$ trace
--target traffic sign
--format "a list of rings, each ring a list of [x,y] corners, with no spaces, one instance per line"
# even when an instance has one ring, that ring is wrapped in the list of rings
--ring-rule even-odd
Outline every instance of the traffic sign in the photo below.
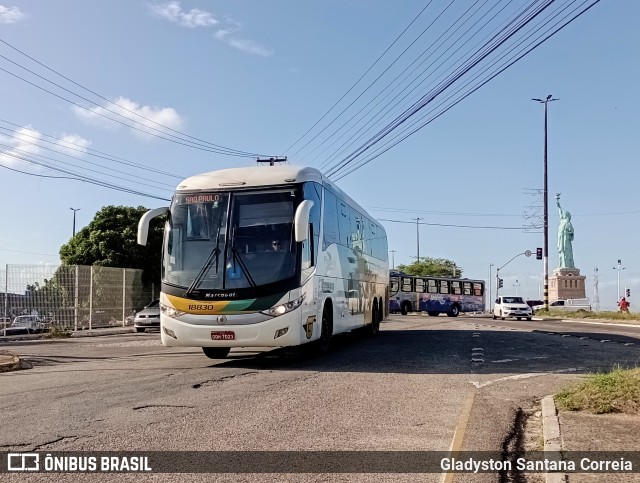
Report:
[[[524,253],[526,257],[527,256],[528,257],[532,255],[532,252],[530,250],[526,250]]]

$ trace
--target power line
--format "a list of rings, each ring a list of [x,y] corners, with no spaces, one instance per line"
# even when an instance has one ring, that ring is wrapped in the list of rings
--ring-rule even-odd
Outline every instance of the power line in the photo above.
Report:
[[[137,168],[148,172],[152,172],[179,179],[183,179],[187,176],[174,174],[137,163],[132,162],[120,157],[115,156],[110,154],[77,144],[70,141],[64,140],[48,134],[30,129],[33,132],[37,132],[43,136],[59,142],[54,142],[32,135],[25,133],[20,133],[20,135],[5,134],[8,136],[23,140],[22,137],[30,137],[39,141],[60,146],[60,142],[66,143],[64,148],[84,153],[88,155],[100,158],[124,165]],[[25,128],[25,126],[5,120],[0,118],[0,122],[19,128]],[[0,126],[0,130],[6,131],[10,133],[18,131]]]
[[[474,229],[488,229],[511,230],[522,230],[522,227],[512,227],[490,226],[476,226],[470,225],[448,224],[439,223],[421,222],[415,222],[420,225],[438,226],[445,227],[467,228]],[[411,224],[415,224],[414,221],[409,221],[397,220],[378,218],[377,221],[382,221],[394,223]]]
[[[401,142],[405,139],[435,120],[474,92],[490,81],[505,70],[520,60],[556,34],[583,14],[598,3],[601,0],[597,0],[581,11],[559,27],[516,58],[505,65],[496,72],[458,99],[452,104],[448,106],[436,115],[423,123],[418,127],[412,130],[406,135],[402,136],[400,140],[392,143],[388,142],[386,148],[380,148],[378,152],[367,158],[358,165],[347,171],[342,173],[335,181],[339,180],[368,163]],[[344,163],[339,169],[346,167]],[[405,132],[410,129],[406,128]]]
[[[146,117],[132,110],[113,102],[100,94],[73,80],[41,62],[4,40],[0,39],[2,43],[26,57],[41,66],[77,86],[107,102],[146,121],[187,138],[198,141],[197,145],[207,145],[223,151],[213,151],[222,154],[243,157],[252,157],[259,156],[259,154],[238,150],[213,143],[187,134],[164,125]],[[180,138],[151,127],[120,114],[96,103],[42,76],[14,61],[0,54],[2,58],[40,78],[92,104],[102,108],[117,115],[153,130],[180,139]]]
[[[285,154],[311,131],[335,108],[356,86],[373,68],[382,58],[398,41],[423,13],[432,2],[432,0],[430,0],[405,28],[373,63],[358,79],[347,91],[341,98],[336,101],[332,107],[310,128],[291,145],[284,152]],[[331,121],[323,130],[330,125],[334,121]],[[294,155],[298,153],[303,148],[300,148]]]
[[[377,133],[328,171],[327,176],[331,177],[338,174],[359,157],[382,140],[416,114],[465,75],[527,25],[553,3],[553,0],[549,0],[501,36],[496,35],[471,57],[466,65],[459,69],[432,91],[424,95],[421,99]]]

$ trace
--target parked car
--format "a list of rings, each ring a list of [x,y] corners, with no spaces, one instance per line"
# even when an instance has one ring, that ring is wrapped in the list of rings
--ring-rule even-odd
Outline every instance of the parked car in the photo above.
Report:
[[[514,296],[501,296],[496,299],[493,314],[493,319],[500,318],[503,320],[508,317],[513,317],[519,320],[526,317],[526,320],[531,320],[533,312],[530,306],[526,304],[522,297]]]
[[[39,317],[34,315],[22,315],[16,317],[9,327],[3,329],[2,334],[5,335],[23,335],[34,334],[42,332],[45,330],[45,325]]]
[[[136,313],[134,320],[134,327],[137,332],[144,332],[148,328],[160,328],[160,308],[159,301],[157,298],[142,310]]]
[[[550,302],[549,307],[550,309],[572,311],[592,311],[590,300],[586,298],[582,298],[580,299],[575,299],[557,300]],[[539,310],[544,306],[535,306],[533,311]]]

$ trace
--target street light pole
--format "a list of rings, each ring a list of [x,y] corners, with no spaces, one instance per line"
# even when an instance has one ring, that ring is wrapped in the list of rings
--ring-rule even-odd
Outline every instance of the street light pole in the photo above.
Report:
[[[491,305],[493,299],[492,298],[492,268],[495,264],[491,263],[489,265],[489,280],[488,278],[489,286],[489,291],[487,303],[487,307],[488,309]]]
[[[420,257],[419,254],[419,221],[424,218],[415,218],[416,224],[417,244],[417,255],[416,259],[419,264]]]
[[[547,148],[548,144],[547,135],[548,128],[547,115],[547,104],[553,101],[560,100],[552,98],[552,95],[548,95],[544,100],[536,98],[531,100],[544,104],[544,180],[543,185],[544,197],[543,201],[544,205],[543,224],[544,242],[543,263],[544,267],[543,271],[544,287],[544,302],[543,309],[548,311],[549,303],[548,278],[548,163]]]
[[[618,259],[617,267],[612,267],[613,269],[617,271],[617,297],[616,301],[620,300],[620,271],[626,269],[626,267],[622,267],[621,264],[621,259]]]
[[[394,255],[396,251],[397,250],[392,250],[388,251],[392,254],[392,269],[395,270],[395,266]]]
[[[79,211],[80,209],[81,208],[74,209],[76,208],[71,208],[69,209],[73,211],[73,237],[75,237],[76,231],[76,211]]]

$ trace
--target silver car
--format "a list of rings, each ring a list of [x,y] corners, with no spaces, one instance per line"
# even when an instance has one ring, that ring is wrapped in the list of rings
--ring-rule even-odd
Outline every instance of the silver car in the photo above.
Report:
[[[159,301],[157,298],[134,316],[134,327],[137,332],[144,332],[148,328],[160,328],[160,308]]]

